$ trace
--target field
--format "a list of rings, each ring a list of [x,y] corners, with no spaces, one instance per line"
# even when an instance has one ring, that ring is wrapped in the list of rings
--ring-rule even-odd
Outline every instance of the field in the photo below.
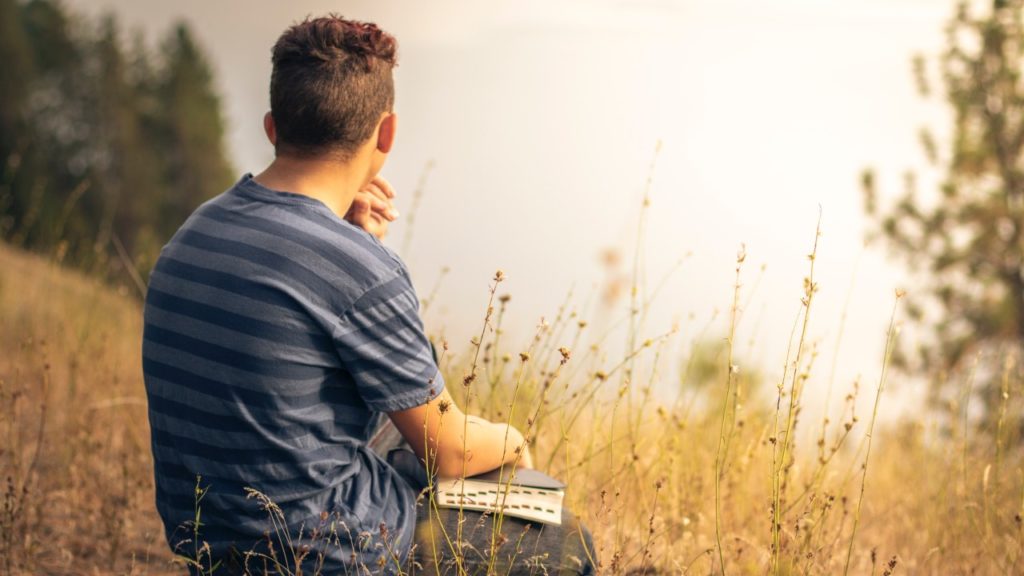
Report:
[[[953,401],[945,413],[920,412],[920,420],[874,428],[874,413],[853,413],[855,394],[885,402],[884,379],[833,393],[838,406],[845,395],[844,411],[827,422],[801,417],[800,395],[808,386],[824,386],[829,369],[814,365],[815,355],[797,323],[784,379],[766,383],[753,371],[733,369],[731,337],[720,346],[692,346],[689,357],[679,359],[679,334],[647,335],[632,329],[633,344],[623,358],[607,357],[607,343],[567,307],[529,342],[504,342],[501,327],[518,321],[507,313],[498,275],[492,281],[492,310],[481,314],[481,337],[468,346],[452,342],[460,362],[443,355],[442,364],[454,397],[485,417],[508,418],[532,435],[534,462],[569,483],[568,503],[594,532],[603,574],[721,574],[753,574],[1024,574],[1024,477],[1018,432],[1001,419],[991,431],[962,425],[967,408]],[[141,306],[137,299],[35,256],[0,245],[0,477],[4,494],[0,511],[0,571],[6,574],[156,574],[185,572],[167,550],[155,510],[145,397],[140,368]],[[665,403],[650,391],[668,361],[686,365],[679,401]],[[1024,391],[1008,361],[1001,406],[1004,414],[1017,412]],[[748,399],[754,386],[772,390],[770,403]],[[809,271],[805,311],[813,315],[814,283]],[[820,441],[797,442],[801,432]],[[878,357],[877,374],[887,361]]]

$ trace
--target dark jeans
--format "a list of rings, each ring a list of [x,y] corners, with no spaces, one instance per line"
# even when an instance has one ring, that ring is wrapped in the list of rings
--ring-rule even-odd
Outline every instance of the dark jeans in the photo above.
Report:
[[[411,575],[475,575],[498,574],[511,576],[542,575],[588,576],[594,574],[597,558],[590,533],[568,509],[563,509],[561,525],[548,525],[505,516],[499,520],[493,514],[467,510],[431,507],[427,495],[421,495],[417,503],[417,523],[413,546],[404,570]],[[426,476],[422,466],[408,448],[390,450],[387,459],[412,485],[421,488],[426,485]],[[495,530],[495,522],[500,522],[499,530]]]
[[[471,576],[491,574],[512,575],[591,575],[595,573],[596,556],[589,531],[567,510],[563,510],[562,523],[558,526],[531,522],[505,516],[500,521],[500,530],[496,532],[494,526],[497,519],[493,514],[439,507],[428,513],[428,501],[423,498],[417,506],[418,519],[415,538],[406,569],[410,575],[456,575],[463,572]],[[461,539],[458,535],[461,515]]]

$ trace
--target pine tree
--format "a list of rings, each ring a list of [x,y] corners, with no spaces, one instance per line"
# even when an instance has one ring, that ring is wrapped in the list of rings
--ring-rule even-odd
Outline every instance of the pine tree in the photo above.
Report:
[[[1024,85],[1020,82],[1024,61],[1023,0],[997,0],[986,14],[977,17],[962,3],[947,28],[947,47],[940,61],[945,97],[952,113],[954,132],[947,151],[940,151],[929,131],[922,131],[923,149],[930,160],[945,171],[938,197],[922,199],[916,191],[912,174],[907,179],[907,189],[891,207],[880,208],[876,198],[873,172],[863,174],[866,210],[893,252],[920,273],[921,282],[910,290],[912,314],[930,334],[915,352],[904,356],[903,365],[932,374],[936,399],[950,397],[972,377],[990,417],[1003,400],[1000,386],[1008,358],[1020,358],[1024,336],[1024,107]],[[915,67],[919,88],[924,97],[931,93],[925,60],[918,58]]]
[[[234,177],[224,151],[224,124],[210,66],[186,25],[176,25],[155,57],[146,48],[145,38],[137,35],[130,47],[125,44],[116,19],[111,14],[95,22],[68,12],[57,0],[0,1],[0,104],[0,239],[43,253],[50,253],[95,273],[140,286],[164,243],[198,204],[226,188]]]
[[[83,176],[92,153],[88,137],[88,125],[83,119],[84,104],[79,96],[85,83],[82,50],[72,31],[73,25],[58,3],[46,0],[33,0],[20,6],[19,14],[12,20],[20,24],[30,52],[31,72],[20,80],[25,95],[16,114],[20,121],[11,137],[14,146],[7,160],[8,201],[3,209],[13,225],[3,228],[4,236],[16,244],[32,248],[49,249],[54,245],[54,225],[62,221],[65,210],[65,200]]]
[[[167,152],[169,190],[162,230],[166,234],[170,234],[198,204],[222,191],[232,183],[233,173],[225,154],[223,142],[224,125],[218,96],[215,91],[212,71],[188,27],[182,23],[176,26],[164,43],[163,49],[166,59],[158,94],[166,120],[165,139],[160,146]]]
[[[165,167],[158,150],[158,132],[151,131],[149,115],[154,111],[147,108],[149,64],[145,52],[135,52],[134,61],[125,56],[116,20],[109,16],[101,23],[100,32],[91,51],[96,61],[96,76],[90,85],[95,86],[92,125],[96,126],[95,146],[105,152],[93,170],[96,189],[102,192],[102,209],[97,231],[97,246],[102,249],[112,245],[115,251],[124,250],[130,261],[117,260],[115,267],[148,268],[160,246],[155,244],[155,227],[160,215],[160,204],[167,192],[163,171]],[[145,50],[138,42],[136,50]]]
[[[21,161],[19,147],[25,128],[23,115],[30,82],[33,75],[30,47],[22,26],[20,10],[15,0],[0,0],[0,62],[4,63],[0,68],[0,237],[5,237],[14,226],[14,174]]]
[[[28,87],[32,73],[31,51],[21,23],[20,10],[15,0],[0,0],[0,59],[4,64],[0,68],[0,162],[4,161],[15,147],[14,137],[21,129],[22,120],[21,116],[28,93]]]

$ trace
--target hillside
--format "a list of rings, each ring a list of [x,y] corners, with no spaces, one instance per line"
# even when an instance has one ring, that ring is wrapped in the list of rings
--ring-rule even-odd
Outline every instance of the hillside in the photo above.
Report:
[[[506,298],[482,347],[480,368],[441,359],[447,383],[478,381],[471,386],[451,385],[459,402],[490,419],[512,418],[532,437],[536,464],[569,484],[566,502],[593,531],[602,574],[718,574],[723,560],[729,574],[837,574],[889,574],[979,574],[1016,574],[1024,560],[1024,464],[1018,432],[1002,428],[968,433],[956,425],[963,408],[953,401],[948,408],[954,428],[943,430],[935,414],[923,410],[916,420],[869,432],[870,414],[853,414],[856,393],[875,395],[873,387],[853,388],[834,421],[800,423],[821,437],[819,449],[806,450],[781,436],[791,389],[767,406],[752,399],[721,413],[726,382],[740,395],[771,384],[748,371],[729,371],[719,355],[707,356],[709,370],[696,370],[675,405],[662,405],[649,394],[670,335],[638,343],[632,383],[623,371],[628,361],[606,357],[599,338],[587,347],[586,321],[562,313],[527,346],[498,342]],[[140,301],[38,257],[0,245],[0,477],[4,482],[0,511],[0,574],[181,574],[164,542],[161,523],[155,511],[145,396],[140,367]],[[1007,380],[1004,406],[1024,398],[1020,382]],[[799,363],[806,386],[821,385],[809,359]],[[877,437],[864,473],[869,436]],[[704,362],[695,347],[686,363]],[[779,520],[772,531],[774,506]]]
[[[0,469],[7,484],[4,513],[0,518],[0,571],[19,572],[19,564],[33,573],[65,574],[104,573],[181,573],[168,563],[171,557],[163,541],[162,527],[155,511],[145,397],[140,368],[141,309],[139,301],[37,257],[0,244],[0,432]]]

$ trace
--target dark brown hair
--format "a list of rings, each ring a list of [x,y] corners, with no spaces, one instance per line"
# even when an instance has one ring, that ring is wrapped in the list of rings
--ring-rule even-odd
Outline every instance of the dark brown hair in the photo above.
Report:
[[[276,153],[304,156],[335,154],[345,161],[371,136],[382,113],[392,109],[394,101],[392,70],[397,63],[397,44],[395,39],[372,23],[347,20],[332,14],[294,24],[281,35],[272,50],[273,67],[270,85],[271,112],[277,131]]]

